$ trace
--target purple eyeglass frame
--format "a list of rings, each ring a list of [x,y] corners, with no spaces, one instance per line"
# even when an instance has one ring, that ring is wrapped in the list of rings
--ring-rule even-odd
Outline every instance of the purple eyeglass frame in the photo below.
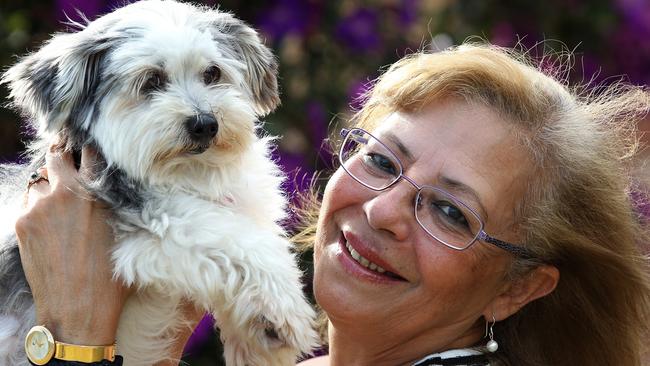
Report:
[[[479,214],[473,209],[458,199],[452,194],[443,189],[428,185],[420,186],[411,178],[403,174],[403,167],[402,163],[395,153],[379,139],[367,131],[361,128],[356,128],[348,129],[344,128],[339,132],[342,138],[346,139],[351,132],[358,131],[372,137],[376,140],[395,157],[399,165],[400,172],[393,182],[381,189],[377,189],[361,181],[346,169],[342,159],[345,143],[340,146],[338,159],[340,164],[344,171],[357,182],[365,187],[374,191],[383,191],[393,186],[402,179],[406,181],[415,187],[419,195],[422,189],[426,187],[440,192],[452,198],[470,211],[478,220],[480,225],[480,229],[472,241],[466,247],[462,248],[455,247],[439,239],[423,226],[416,214],[417,206],[414,204],[414,212],[416,220],[421,228],[430,236],[442,244],[452,249],[460,251],[465,250],[472,246],[477,241],[483,241],[525,259],[532,259],[537,258],[530,251],[523,247],[500,240],[491,236],[484,231],[484,222]]]

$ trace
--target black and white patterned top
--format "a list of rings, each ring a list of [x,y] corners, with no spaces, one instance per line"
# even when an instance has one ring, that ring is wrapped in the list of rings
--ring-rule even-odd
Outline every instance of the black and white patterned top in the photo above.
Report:
[[[476,349],[466,348],[468,349],[457,349],[429,355],[415,362],[412,366],[489,366],[489,361],[484,353]]]

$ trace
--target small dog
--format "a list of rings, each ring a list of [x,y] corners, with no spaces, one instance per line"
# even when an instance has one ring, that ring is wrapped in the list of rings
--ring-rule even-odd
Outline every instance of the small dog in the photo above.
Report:
[[[186,324],[178,306],[188,300],[214,315],[224,343],[226,365],[293,365],[298,353],[308,353],[316,344],[317,335],[313,329],[314,311],[302,295],[299,271],[281,222],[286,216],[286,198],[281,189],[283,175],[270,156],[273,138],[262,135],[256,119],[271,112],[279,104],[276,61],[253,29],[224,11],[167,0],[145,0],[125,6],[80,27],[78,32],[57,34],[35,53],[26,56],[4,74],[2,83],[8,84],[13,105],[29,118],[37,136],[29,148],[29,164],[2,166],[1,219],[8,237],[0,246],[0,365],[28,365],[22,346],[26,331],[35,324],[33,303],[21,266],[13,227],[30,173],[43,165],[45,152],[54,135],[61,136],[70,152],[90,144],[99,152],[102,163],[88,189],[112,209],[117,243],[112,252],[115,277],[139,289],[126,303],[117,333],[117,353],[124,356],[125,366],[148,365],[170,358],[169,349],[174,331]]]

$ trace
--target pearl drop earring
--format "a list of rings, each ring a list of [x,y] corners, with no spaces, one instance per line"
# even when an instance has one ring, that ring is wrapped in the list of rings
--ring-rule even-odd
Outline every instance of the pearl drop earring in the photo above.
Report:
[[[496,320],[494,315],[494,313],[492,317],[493,319],[492,323],[489,327],[489,333],[488,330],[488,321],[486,321],[486,337],[489,335],[490,340],[489,340],[486,345],[486,349],[491,353],[495,353],[498,349],[498,345],[497,341],[494,340],[494,336],[493,327],[496,322]]]

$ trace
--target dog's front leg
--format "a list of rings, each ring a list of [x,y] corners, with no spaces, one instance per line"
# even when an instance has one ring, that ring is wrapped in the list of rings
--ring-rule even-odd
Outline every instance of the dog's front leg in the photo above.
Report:
[[[255,366],[270,365],[294,365],[297,354],[310,351],[316,344],[316,334],[313,328],[314,311],[303,296],[300,274],[286,238],[268,229],[263,229],[248,217],[233,212],[213,209],[196,213],[184,212],[182,217],[165,216],[152,224],[157,234],[140,232],[126,237],[118,246],[114,253],[117,274],[127,282],[145,286],[152,286],[160,291],[181,295],[215,314],[224,342],[227,365]]]
[[[232,294],[222,307],[215,309],[214,313],[224,342],[225,358],[228,365],[295,365],[297,354],[310,352],[317,343],[313,320],[314,314],[313,310],[303,297],[300,280],[300,274],[295,265],[293,256],[288,253],[285,238],[259,233],[259,238],[253,238],[253,248],[243,255],[248,256],[242,263],[234,263],[236,267],[243,266],[236,270],[242,282],[237,291]]]

